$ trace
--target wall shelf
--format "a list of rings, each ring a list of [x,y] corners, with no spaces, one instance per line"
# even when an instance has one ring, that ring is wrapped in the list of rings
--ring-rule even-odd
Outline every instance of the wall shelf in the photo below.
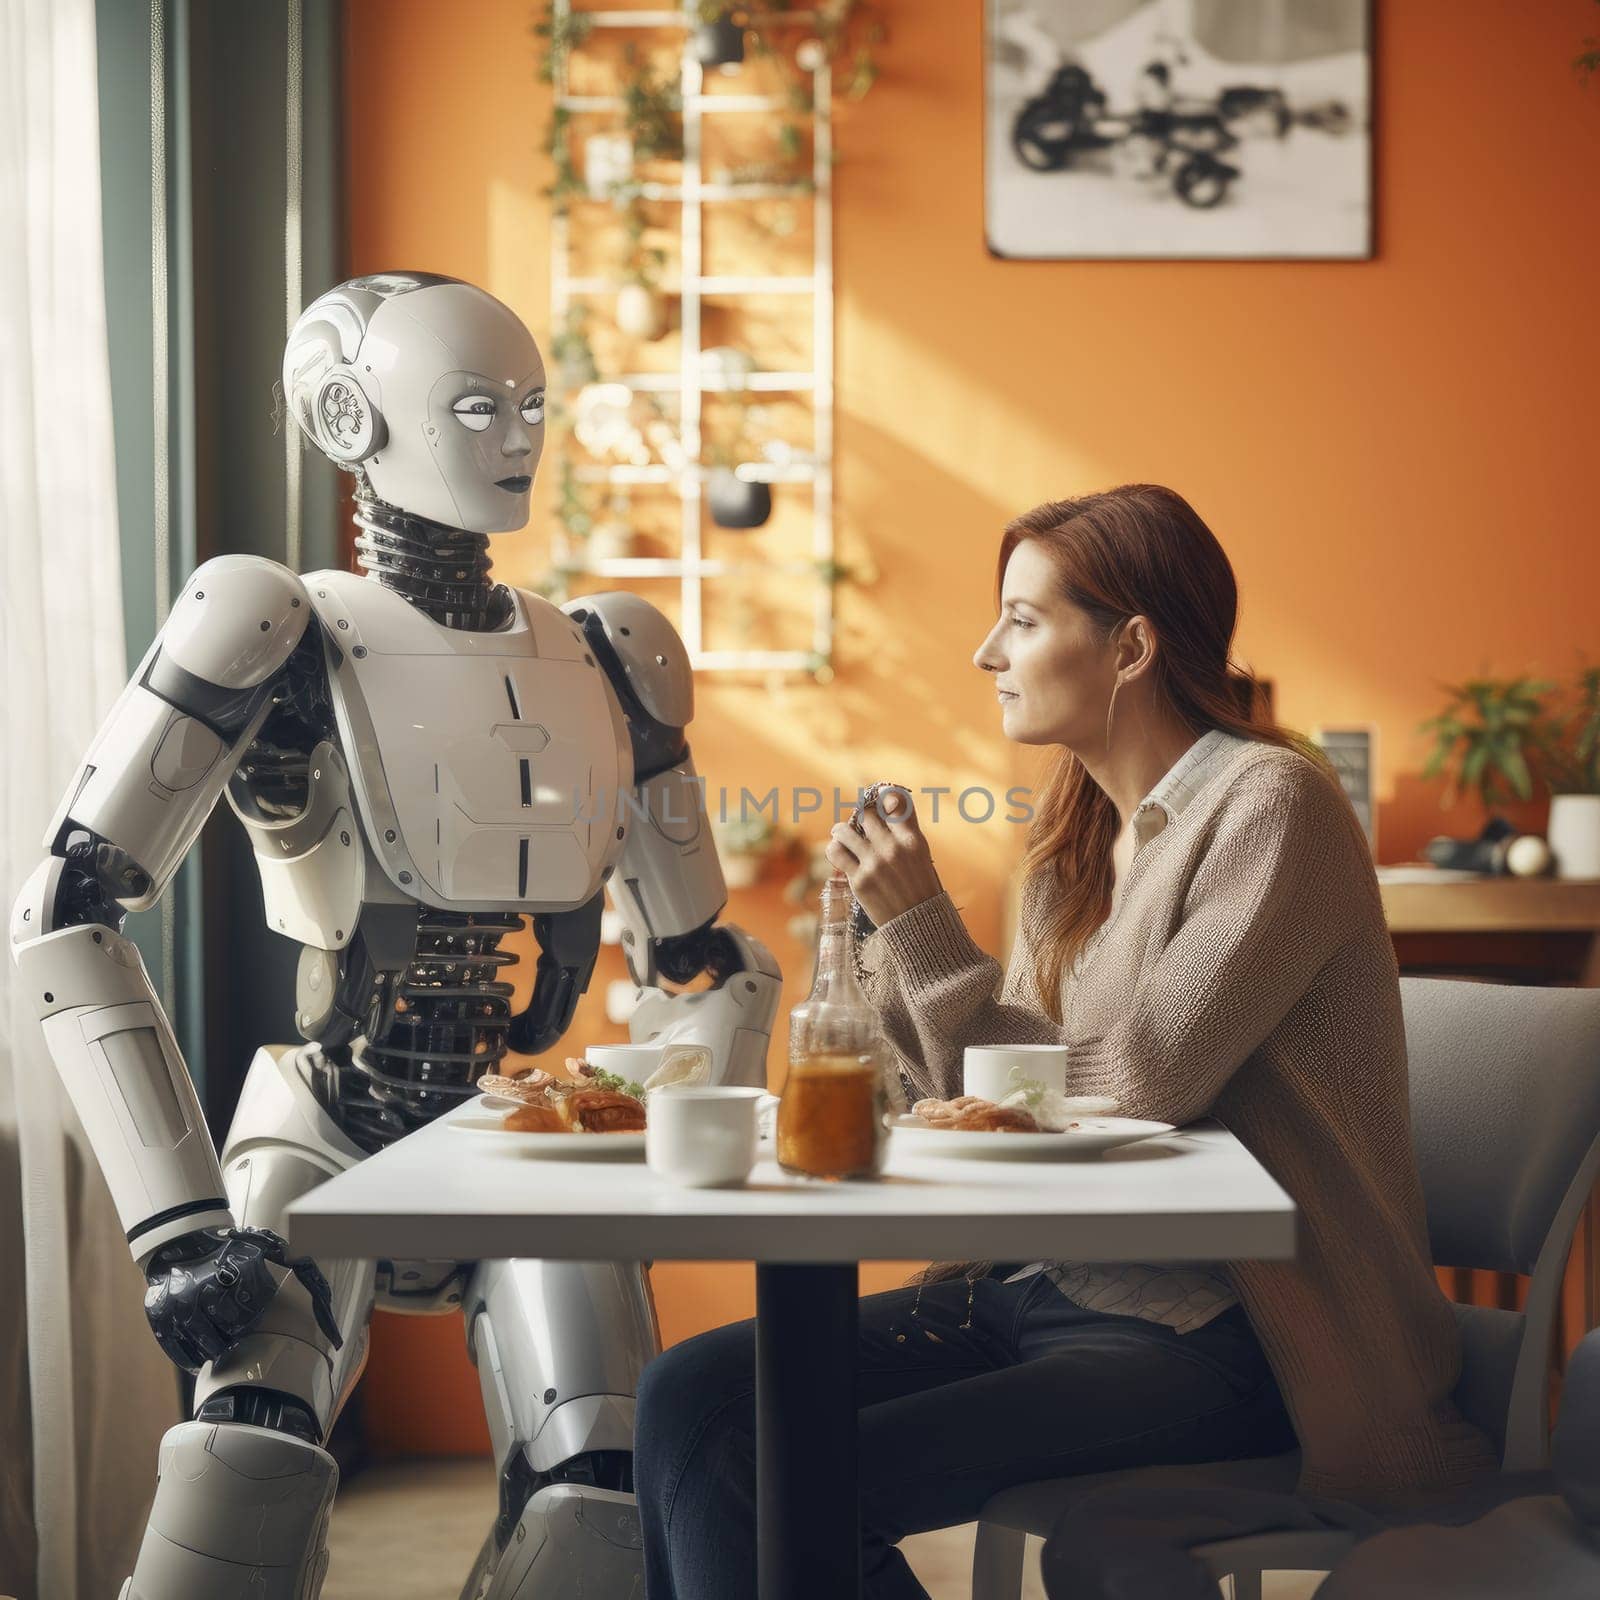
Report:
[[[680,555],[668,558],[584,559],[582,547],[557,527],[554,565],[559,571],[607,577],[677,578],[680,585],[680,628],[693,666],[700,671],[814,672],[831,662],[834,638],[833,412],[834,380],[832,269],[832,85],[826,59],[810,72],[810,107],[800,110],[783,96],[706,92],[703,68],[684,50],[679,83],[683,135],[682,182],[621,185],[619,195],[579,194],[572,206],[609,205],[624,197],[678,204],[681,268],[678,280],[659,289],[680,301],[681,348],[677,373],[636,373],[610,379],[636,392],[678,395],[678,436],[689,466],[600,464],[572,465],[572,477],[582,484],[659,485],[675,490],[680,500]],[[715,468],[703,458],[703,398],[704,394],[803,393],[811,401],[812,441],[801,462],[744,462],[735,471],[744,480],[810,487],[811,551],[809,560],[729,562],[705,559],[702,547],[705,483]],[[809,301],[812,361],[810,370],[752,372],[733,380],[701,372],[703,302],[769,294]],[[812,272],[801,275],[708,275],[703,272],[703,206],[748,200],[808,198],[812,201]],[[703,584],[759,576],[806,578],[812,583],[809,651],[707,649],[703,623]],[[777,112],[811,125],[810,179],[787,182],[707,182],[704,168],[702,130],[705,117]],[[552,305],[554,325],[562,327],[578,298],[615,296],[623,285],[609,277],[571,274],[571,217],[559,210],[552,229]],[[685,0],[680,9],[582,9],[581,16],[591,29],[671,30],[686,37],[699,22],[697,0]],[[571,94],[566,51],[557,62],[554,105],[565,113],[620,117],[623,96]],[[815,30],[820,18],[816,10],[751,14],[750,28]],[[553,0],[553,21],[564,31],[575,14],[570,0]]]

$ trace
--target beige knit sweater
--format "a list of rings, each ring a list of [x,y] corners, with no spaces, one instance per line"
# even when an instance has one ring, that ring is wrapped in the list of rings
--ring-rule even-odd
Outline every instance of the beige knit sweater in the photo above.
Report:
[[[1210,1115],[1225,1124],[1289,1193],[1300,1212],[1295,1261],[1229,1263],[1234,1286],[1276,1374],[1303,1448],[1301,1487],[1308,1492],[1378,1499],[1464,1483],[1495,1468],[1488,1441],[1460,1417],[1450,1398],[1460,1364],[1453,1315],[1431,1271],[1419,1182],[1410,1142],[1405,1050],[1397,974],[1365,835],[1338,784],[1306,756],[1268,744],[1245,744],[1173,823],[1138,851],[1119,890],[1119,911],[1092,959],[1063,989],[1061,1026],[1046,1015],[1032,982],[1031,944],[1041,920],[1039,882],[1025,885],[1009,971],[976,946],[946,892],[889,920],[862,944],[868,991],[915,1087],[943,1097],[959,1094],[965,1045],[1056,1041],[1069,1047],[1069,1092],[1115,1095],[1123,1114],[1183,1124]]]

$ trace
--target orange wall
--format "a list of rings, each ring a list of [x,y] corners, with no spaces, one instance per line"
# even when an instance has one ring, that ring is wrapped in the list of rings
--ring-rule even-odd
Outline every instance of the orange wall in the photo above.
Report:
[[[711,785],[851,787],[877,776],[955,788],[1025,781],[1029,763],[1001,739],[991,695],[968,658],[992,619],[993,553],[1005,518],[1036,501],[1139,478],[1168,482],[1190,496],[1231,553],[1242,595],[1239,653],[1276,684],[1278,712],[1288,723],[1373,722],[1380,726],[1381,857],[1405,860],[1434,832],[1476,830],[1470,807],[1445,816],[1417,775],[1425,748],[1414,726],[1437,707],[1437,684],[1480,669],[1566,674],[1593,644],[1600,557],[1590,501],[1600,343],[1593,268],[1600,253],[1600,92],[1580,92],[1567,65],[1595,16],[1588,0],[1391,0],[1377,6],[1377,259],[1367,263],[1006,263],[985,253],[981,185],[981,45],[978,0],[886,0],[891,29],[881,84],[841,117],[836,213],[839,504],[843,560],[870,553],[879,580],[840,591],[842,653],[835,682],[778,689],[701,679],[692,743]],[[550,330],[544,116],[531,0],[346,0],[348,268],[423,267],[477,281],[515,307],[544,343]],[[452,1397],[461,1382],[458,1322],[379,1332],[367,1407],[379,1443],[410,1443],[387,1401],[416,1396],[414,1360],[424,1351],[433,1392]],[[998,949],[1001,887],[1022,830],[1001,824],[934,828],[935,858],[979,942]],[[750,1310],[749,1267],[658,1268],[657,1291],[669,1339]],[[766,938],[800,983],[807,956],[785,936],[777,877],[734,900],[729,915]],[[529,531],[497,541],[501,574],[527,581],[544,567],[551,496],[545,479]],[[617,1035],[599,1016],[597,981],[572,1034],[575,1045]],[[871,1269],[871,1287],[894,1280],[898,1269]],[[623,970],[609,949],[599,979]]]

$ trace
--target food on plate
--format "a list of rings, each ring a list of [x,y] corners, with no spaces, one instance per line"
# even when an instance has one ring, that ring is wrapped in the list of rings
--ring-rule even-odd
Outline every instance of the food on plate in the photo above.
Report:
[[[1026,1110],[1008,1105],[1000,1105],[976,1096],[963,1095],[947,1102],[932,1098],[919,1101],[912,1107],[912,1114],[932,1127],[953,1131],[1012,1132],[1041,1132],[1039,1124]]]
[[[503,1126],[507,1131],[541,1133],[558,1133],[566,1131],[566,1126],[553,1106],[534,1104],[526,1104],[516,1107],[504,1117]]]
[[[643,1098],[659,1089],[675,1086],[701,1086],[709,1083],[712,1063],[712,1052],[708,1046],[692,1044],[678,1044],[666,1048],[659,1064],[643,1084]]]
[[[653,1091],[675,1085],[695,1085],[709,1082],[713,1057],[709,1046],[680,1043],[666,1048],[658,1065],[644,1086],[595,1066],[581,1057],[565,1057],[563,1072],[531,1067],[483,1076],[476,1085],[483,1094],[517,1104],[501,1125],[511,1132],[639,1132],[645,1127],[645,1101]]]
[[[606,1088],[581,1088],[559,1099],[554,1108],[556,1115],[568,1129],[589,1133],[638,1132],[645,1128],[645,1107],[640,1100],[630,1095]]]
[[[1042,1131],[1060,1132],[1075,1129],[1081,1125],[1077,1118],[1112,1114],[1117,1110],[1118,1100],[1108,1096],[1070,1096],[1035,1080],[1024,1080],[1019,1087],[1003,1097],[998,1104],[1023,1110],[1032,1116]]]
[[[536,1070],[516,1076],[486,1075],[478,1080],[476,1085],[481,1093],[531,1106],[543,1107],[549,1103],[545,1090],[558,1081],[550,1074]]]
[[[968,1108],[950,1126],[957,1131],[998,1132],[1039,1132],[1039,1125],[1026,1110],[989,1103]]]

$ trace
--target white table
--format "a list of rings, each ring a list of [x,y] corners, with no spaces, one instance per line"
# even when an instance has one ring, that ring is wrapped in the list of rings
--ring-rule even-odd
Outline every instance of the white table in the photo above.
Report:
[[[316,1257],[472,1259],[510,1257],[580,1260],[752,1259],[757,1265],[758,1490],[761,1600],[859,1594],[854,1385],[857,1265],[862,1259],[1130,1260],[1291,1259],[1296,1216],[1292,1201],[1230,1133],[1210,1123],[1100,1157],[1067,1162],[987,1161],[907,1155],[892,1143],[883,1181],[828,1184],[790,1178],[779,1171],[767,1146],[747,1188],[722,1191],[674,1189],[638,1162],[533,1161],[515,1149],[450,1130],[447,1117],[395,1144],[299,1200],[289,1210],[291,1246]]]

